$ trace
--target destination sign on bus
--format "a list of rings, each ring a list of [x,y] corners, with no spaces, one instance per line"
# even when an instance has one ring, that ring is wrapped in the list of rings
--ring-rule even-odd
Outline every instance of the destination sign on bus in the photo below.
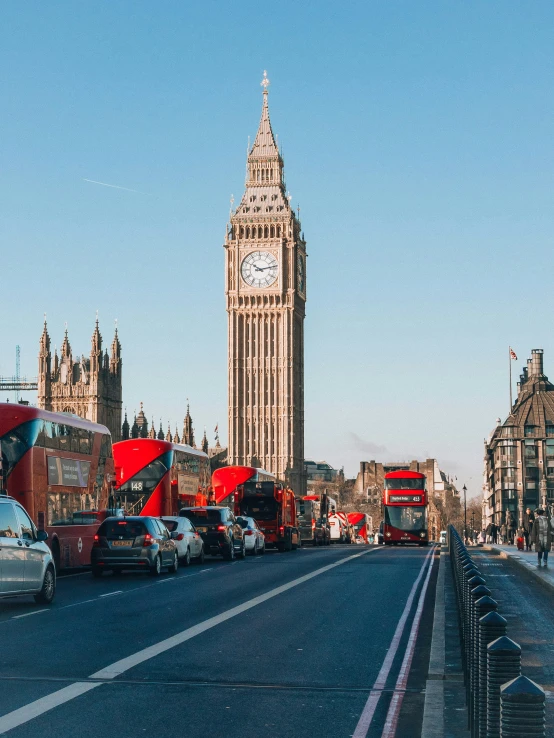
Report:
[[[389,495],[389,502],[392,503],[399,502],[403,502],[422,503],[422,495]]]

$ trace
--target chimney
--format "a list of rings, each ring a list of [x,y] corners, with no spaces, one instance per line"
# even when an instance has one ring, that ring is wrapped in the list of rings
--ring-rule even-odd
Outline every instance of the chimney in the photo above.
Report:
[[[531,358],[528,362],[529,368],[529,372],[530,376],[538,377],[543,375],[543,349],[533,349],[532,351]]]

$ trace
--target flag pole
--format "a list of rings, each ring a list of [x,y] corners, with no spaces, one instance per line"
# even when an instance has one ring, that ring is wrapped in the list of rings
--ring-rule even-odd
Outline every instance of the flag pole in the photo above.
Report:
[[[512,368],[511,370],[512,363],[511,348],[509,345],[509,383],[510,405],[510,415],[512,412],[513,403],[512,398]]]

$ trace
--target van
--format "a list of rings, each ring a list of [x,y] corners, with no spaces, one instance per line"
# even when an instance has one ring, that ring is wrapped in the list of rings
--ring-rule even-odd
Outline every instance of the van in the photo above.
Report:
[[[446,544],[447,540],[447,531],[442,531],[440,532],[439,543],[442,545]]]

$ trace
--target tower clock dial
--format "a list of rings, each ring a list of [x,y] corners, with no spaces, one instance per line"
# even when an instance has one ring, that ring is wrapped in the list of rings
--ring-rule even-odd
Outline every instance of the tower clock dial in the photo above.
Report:
[[[241,265],[241,274],[244,282],[250,286],[260,288],[265,288],[270,286],[276,281],[278,274],[278,263],[276,257],[267,252],[253,252],[244,258]]]

